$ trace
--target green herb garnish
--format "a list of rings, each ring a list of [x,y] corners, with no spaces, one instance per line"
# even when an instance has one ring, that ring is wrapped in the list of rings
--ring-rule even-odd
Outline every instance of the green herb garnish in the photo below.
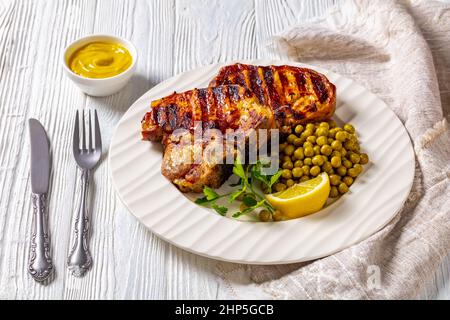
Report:
[[[244,167],[239,156],[237,156],[234,163],[233,172],[239,179],[238,183],[229,186],[238,187],[237,189],[229,193],[220,196],[215,190],[209,187],[205,186],[203,190],[204,197],[198,198],[194,203],[205,206],[209,206],[221,215],[224,216],[228,212],[228,208],[222,205],[217,204],[218,199],[228,198],[228,203],[232,203],[235,201],[242,201],[245,205],[245,210],[239,211],[231,215],[235,218],[248,214],[259,208],[265,208],[273,213],[274,209],[261,193],[255,190],[255,185],[258,181],[270,194],[272,191],[272,187],[280,178],[282,172],[280,169],[275,175],[265,175],[263,172],[264,164],[259,161],[255,164],[251,164]]]

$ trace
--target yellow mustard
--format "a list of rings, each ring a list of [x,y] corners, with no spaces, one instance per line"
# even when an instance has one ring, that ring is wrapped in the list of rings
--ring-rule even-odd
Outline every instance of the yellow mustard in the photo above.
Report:
[[[92,42],[85,45],[74,52],[69,59],[69,68],[75,73],[81,76],[91,78],[105,78],[115,76],[127,70],[132,65],[132,57],[129,51],[125,47],[118,43],[99,41],[97,42]]]

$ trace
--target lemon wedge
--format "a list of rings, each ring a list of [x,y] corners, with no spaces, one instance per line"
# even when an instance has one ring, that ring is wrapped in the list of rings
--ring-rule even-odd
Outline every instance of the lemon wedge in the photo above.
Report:
[[[317,177],[294,185],[281,192],[266,195],[266,198],[275,209],[280,210],[287,219],[298,218],[318,211],[325,205],[331,189],[328,175],[324,172],[317,176]]]

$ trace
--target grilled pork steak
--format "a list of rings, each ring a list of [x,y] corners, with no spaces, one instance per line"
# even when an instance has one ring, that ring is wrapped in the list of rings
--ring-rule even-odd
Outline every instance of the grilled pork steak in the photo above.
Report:
[[[328,119],[333,115],[335,109],[336,99],[336,88],[325,76],[311,69],[288,66],[257,66],[242,64],[235,64],[221,68],[217,76],[211,81],[210,86],[225,85],[233,84],[242,86],[253,92],[256,96],[261,104],[266,104],[270,106],[275,118],[277,127],[289,126]]]
[[[205,132],[208,129],[216,129],[225,134],[227,129],[240,130],[245,133],[258,129],[289,128],[296,124],[327,119],[334,113],[336,98],[335,86],[324,76],[310,69],[285,66],[273,66],[261,67],[239,64],[223,67],[208,88],[190,90],[182,93],[175,93],[152,102],[151,109],[142,119],[142,137],[146,140],[163,142],[164,154],[161,172],[183,192],[201,192],[204,186],[217,188],[227,179],[231,172],[230,166],[225,164],[226,153],[235,153],[236,150],[227,150],[221,158],[193,163],[189,161],[180,161],[180,159],[191,159],[200,153],[206,152],[220,144],[226,149],[225,141],[202,141],[198,144],[188,143],[194,141],[194,126],[201,121],[201,131]],[[183,129],[187,131],[181,136],[176,134],[177,129]]]

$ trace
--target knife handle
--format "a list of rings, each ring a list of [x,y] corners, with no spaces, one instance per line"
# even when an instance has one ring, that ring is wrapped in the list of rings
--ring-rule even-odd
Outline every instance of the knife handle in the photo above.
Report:
[[[84,275],[87,270],[92,266],[92,258],[88,247],[89,225],[89,219],[87,205],[87,199],[90,175],[90,171],[84,168],[81,172],[81,200],[79,209],[75,220],[73,234],[74,232],[74,242],[68,257],[68,268],[74,276],[80,277]]]
[[[28,271],[35,280],[39,282],[46,280],[49,277],[53,270],[53,266],[50,253],[50,241],[48,229],[48,225],[46,205],[46,194],[32,194],[33,214],[33,226],[30,244],[29,259]]]

